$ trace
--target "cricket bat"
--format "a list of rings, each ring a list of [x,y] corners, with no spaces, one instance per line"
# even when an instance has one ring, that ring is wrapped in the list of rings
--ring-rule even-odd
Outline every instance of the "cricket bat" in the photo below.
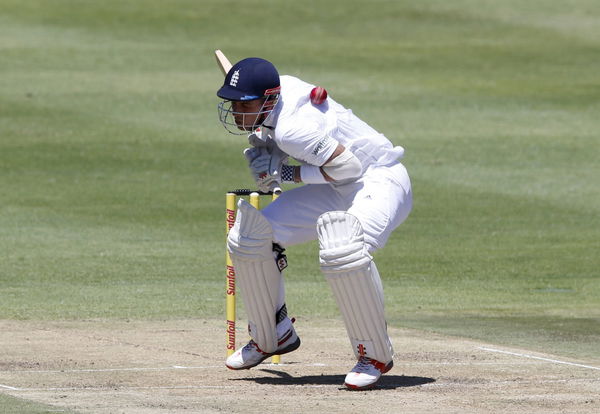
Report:
[[[216,51],[215,49],[215,57],[220,68],[224,76],[228,73],[232,66],[230,62],[221,50],[217,49]]]

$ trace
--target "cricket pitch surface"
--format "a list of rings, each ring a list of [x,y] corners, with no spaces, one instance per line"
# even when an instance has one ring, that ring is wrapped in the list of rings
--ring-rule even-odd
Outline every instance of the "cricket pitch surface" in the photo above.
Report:
[[[0,321],[0,350],[0,392],[19,398],[52,405],[53,411],[72,410],[81,413],[247,413],[251,412],[312,413],[372,412],[377,413],[422,412],[451,413],[600,413],[600,360],[579,360],[414,330],[389,328],[396,352],[394,369],[383,376],[378,389],[361,392],[347,391],[343,386],[344,376],[354,364],[344,327],[339,320],[299,320],[294,324],[303,343],[297,351],[283,356],[281,365],[265,363],[247,371],[232,371],[225,368],[225,321],[209,320],[142,321],[66,321],[62,322]],[[238,329],[238,347],[247,337],[245,332]]]

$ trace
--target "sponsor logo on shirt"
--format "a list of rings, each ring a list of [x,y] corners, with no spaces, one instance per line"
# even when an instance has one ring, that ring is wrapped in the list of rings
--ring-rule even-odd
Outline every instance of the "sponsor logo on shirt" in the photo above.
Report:
[[[312,152],[313,155],[316,155],[323,149],[330,139],[330,137],[328,136],[326,136],[320,140]]]

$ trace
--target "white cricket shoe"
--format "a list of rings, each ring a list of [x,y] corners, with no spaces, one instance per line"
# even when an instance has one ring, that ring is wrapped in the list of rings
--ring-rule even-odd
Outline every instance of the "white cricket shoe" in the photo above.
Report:
[[[282,334],[278,335],[278,347],[276,351],[272,353],[263,352],[253,340],[250,340],[249,343],[235,351],[232,355],[227,358],[226,363],[227,368],[235,370],[249,369],[258,365],[266,359],[274,355],[282,355],[294,351],[299,347],[301,343],[300,339],[296,333],[291,320],[285,318],[288,320],[281,323],[287,325],[289,322],[289,328],[284,330]],[[277,331],[281,330],[279,325]]]
[[[389,371],[393,366],[393,360],[386,364],[364,356],[359,358],[358,362],[354,367],[347,375],[345,379],[345,386],[352,390],[362,390],[369,389],[375,386],[381,375]]]

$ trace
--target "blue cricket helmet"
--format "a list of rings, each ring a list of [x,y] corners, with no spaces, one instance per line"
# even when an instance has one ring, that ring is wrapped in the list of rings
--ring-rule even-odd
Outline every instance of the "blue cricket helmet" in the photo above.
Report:
[[[228,71],[223,85],[217,92],[217,96],[223,99],[233,101],[241,101],[252,100],[278,94],[280,90],[280,81],[278,72],[273,64],[266,60],[260,58],[252,57],[241,60],[237,63]]]

